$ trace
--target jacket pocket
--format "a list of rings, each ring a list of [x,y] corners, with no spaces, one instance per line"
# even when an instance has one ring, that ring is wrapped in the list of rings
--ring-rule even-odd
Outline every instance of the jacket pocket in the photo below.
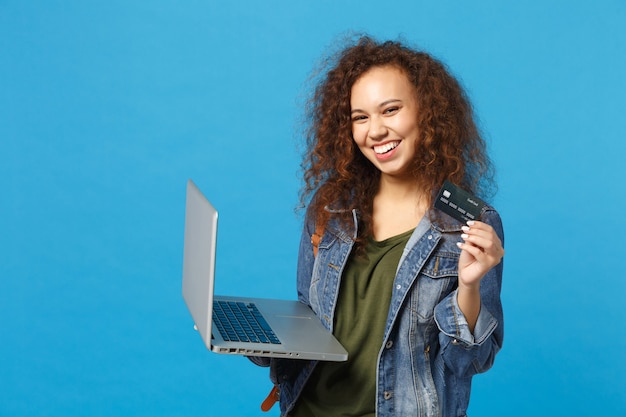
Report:
[[[417,310],[420,320],[428,321],[432,319],[435,306],[452,291],[456,288],[458,277],[458,264],[459,254],[452,252],[436,252],[425,264],[420,273],[418,281],[418,297]]]

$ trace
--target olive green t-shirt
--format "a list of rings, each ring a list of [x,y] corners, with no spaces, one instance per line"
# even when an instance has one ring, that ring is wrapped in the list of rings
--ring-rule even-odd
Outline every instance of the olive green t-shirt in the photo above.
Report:
[[[348,261],[342,277],[335,316],[334,334],[350,354],[347,362],[320,362],[307,383],[294,409],[288,416],[299,417],[322,416],[326,417],[341,416],[375,416],[375,411],[377,358],[382,345],[385,326],[397,267],[404,248],[413,230],[382,241],[369,240],[364,255],[352,255]]]

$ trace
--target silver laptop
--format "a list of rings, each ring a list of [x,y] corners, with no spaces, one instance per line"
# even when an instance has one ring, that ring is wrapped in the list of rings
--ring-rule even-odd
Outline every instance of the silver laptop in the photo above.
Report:
[[[214,289],[218,212],[190,179],[187,185],[184,241],[183,278],[183,297],[190,312],[196,328],[208,349],[214,352],[226,354],[334,361],[347,361],[348,353],[322,324],[309,307],[298,301],[220,296],[214,295]]]

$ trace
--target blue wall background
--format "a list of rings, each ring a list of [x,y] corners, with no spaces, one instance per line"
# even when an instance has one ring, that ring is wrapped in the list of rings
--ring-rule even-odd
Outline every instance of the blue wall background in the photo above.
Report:
[[[181,296],[181,275],[185,182],[191,176],[221,210],[217,292],[289,298],[295,295],[294,276],[300,220],[293,210],[297,202],[299,156],[297,129],[304,83],[317,59],[346,30],[365,31],[382,38],[404,37],[444,60],[464,83],[474,103],[499,172],[500,191],[494,202],[506,222],[507,250],[503,295],[507,328],[504,348],[491,372],[475,378],[471,416],[613,416],[626,414],[626,347],[623,258],[624,206],[624,109],[626,62],[626,4],[618,0],[583,1],[398,1],[391,4],[372,1],[113,1],[102,2],[1,0],[0,13],[0,416],[149,416],[262,415],[257,407],[270,388],[266,372],[243,359],[207,353],[194,330]]]

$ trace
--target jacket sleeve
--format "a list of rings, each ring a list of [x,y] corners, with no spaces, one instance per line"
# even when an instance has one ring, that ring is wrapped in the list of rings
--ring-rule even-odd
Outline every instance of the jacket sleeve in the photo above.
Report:
[[[503,260],[492,268],[481,281],[481,309],[472,335],[469,326],[458,305],[457,298],[457,290],[453,291],[435,307],[435,320],[440,331],[439,338],[444,363],[459,377],[466,377],[486,371],[492,366],[496,355],[502,346],[504,333],[503,318],[503,312],[500,298],[503,268]],[[480,220],[491,225],[494,229],[504,245],[504,237],[501,219],[495,210],[488,209]]]
[[[315,229],[315,217],[310,210],[307,210],[300,241],[299,248],[297,266],[297,290],[298,300],[309,306],[309,292],[315,258],[311,239]]]

